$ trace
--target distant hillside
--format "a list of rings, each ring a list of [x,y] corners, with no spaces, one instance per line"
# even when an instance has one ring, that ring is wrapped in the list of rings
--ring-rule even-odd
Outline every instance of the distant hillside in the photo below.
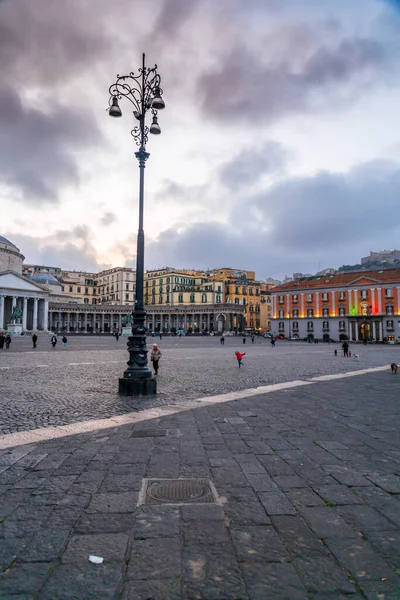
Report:
[[[343,265],[336,270],[339,272],[364,271],[376,269],[382,270],[381,269],[400,268],[400,260],[397,259],[393,261],[372,261],[367,263],[363,265],[359,264],[351,265]]]

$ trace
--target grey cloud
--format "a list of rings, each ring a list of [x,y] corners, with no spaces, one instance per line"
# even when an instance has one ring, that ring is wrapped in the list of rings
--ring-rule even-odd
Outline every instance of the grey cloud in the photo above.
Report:
[[[398,216],[398,191],[400,184],[400,164],[376,161],[355,168],[346,175],[322,173],[306,178],[293,178],[269,188],[262,196],[239,196],[226,224],[219,224],[202,222],[187,227],[181,232],[171,229],[164,232],[155,240],[147,244],[146,257],[148,268],[165,265],[190,266],[203,269],[220,265],[256,270],[258,277],[274,276],[281,277],[286,273],[298,272],[316,272],[320,266],[337,266],[359,262],[359,258],[374,247],[397,247],[400,233],[400,220]],[[243,205],[247,214],[257,209],[260,218],[244,219]]]
[[[251,122],[255,126],[259,121],[269,122],[291,113],[315,110],[332,103],[332,98],[336,96],[341,97],[344,91],[351,95],[351,90],[373,78],[384,63],[385,57],[383,46],[375,40],[363,39],[342,40],[338,45],[319,45],[310,56],[302,47],[300,54],[294,51],[292,40],[288,38],[287,43],[290,53],[281,52],[278,56],[274,57],[274,47],[268,49],[268,39],[265,40],[265,52],[252,53],[239,42],[221,63],[219,69],[203,75],[198,81],[198,92],[202,99],[202,107],[206,114],[219,119]]]
[[[100,221],[103,226],[108,226],[115,222],[116,220],[116,216],[114,213],[110,212],[105,212],[101,218]]]
[[[242,151],[231,160],[221,166],[219,175],[222,182],[225,186],[232,190],[256,183],[263,175],[279,173],[283,171],[287,158],[287,152],[280,143],[271,141],[267,141],[260,150],[248,148]]]

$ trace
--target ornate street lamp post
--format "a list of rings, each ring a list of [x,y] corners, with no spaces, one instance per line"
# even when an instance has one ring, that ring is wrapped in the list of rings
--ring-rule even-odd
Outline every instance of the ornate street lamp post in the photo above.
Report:
[[[152,69],[145,66],[145,54],[143,54],[141,67],[136,75],[132,72],[124,76],[117,76],[116,82],[110,86],[109,113],[111,117],[122,117],[122,112],[119,106],[119,100],[126,97],[133,105],[133,113],[138,122],[131,133],[139,149],[135,154],[138,160],[140,173],[139,186],[139,223],[137,239],[136,274],[136,294],[135,307],[133,311],[132,335],[128,339],[128,344],[129,359],[127,363],[128,367],[119,381],[119,393],[125,395],[146,395],[155,394],[157,389],[156,382],[148,366],[146,342],[146,332],[144,302],[144,237],[143,222],[144,200],[144,176],[145,162],[149,157],[146,148],[149,133],[160,135],[161,131],[157,118],[158,111],[166,108],[162,97],[161,78],[157,71],[157,64]],[[145,123],[145,118],[148,111],[152,113],[152,122],[149,128]]]

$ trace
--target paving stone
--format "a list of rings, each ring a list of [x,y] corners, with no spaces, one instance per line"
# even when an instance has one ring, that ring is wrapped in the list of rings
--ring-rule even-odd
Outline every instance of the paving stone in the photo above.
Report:
[[[225,521],[225,516],[222,507],[215,505],[184,505],[180,507],[180,510],[183,521],[193,520],[210,521]]]
[[[70,529],[59,530],[61,529],[51,529],[45,527],[39,531],[34,535],[33,539],[21,553],[19,557],[19,561],[28,563],[35,562],[51,562],[57,559],[63,551],[69,538],[70,533]]]
[[[323,539],[327,537],[350,538],[358,538],[357,531],[352,528],[335,510],[334,508],[330,508],[326,507],[315,507],[299,508],[299,511],[308,525],[314,532],[317,537]]]
[[[400,561],[400,533],[398,530],[394,531],[381,531],[372,531],[368,533],[367,538],[368,542],[371,544],[372,548],[390,564],[397,569],[399,569]]]
[[[353,487],[356,486],[368,486],[372,483],[361,474],[351,468],[339,465],[321,465],[323,470],[332,475],[332,477],[340,483],[344,485]]]
[[[360,539],[326,538],[324,542],[340,564],[345,568],[350,571],[354,578],[359,582],[363,580],[380,580],[385,577],[389,578],[393,573],[392,567],[382,559],[378,553],[374,551],[368,543]]]
[[[400,577],[393,576],[384,581],[364,581],[360,582],[360,586],[363,593],[367,600],[399,600],[400,581]]]
[[[293,565],[286,563],[266,563],[262,564],[249,562],[241,565],[241,569],[243,573],[250,600],[310,600],[307,592]]]
[[[278,491],[277,485],[274,481],[269,475],[265,474],[258,474],[246,473],[246,478],[248,482],[255,492]]]
[[[347,594],[356,593],[356,586],[350,581],[346,570],[339,567],[333,558],[329,557],[315,557],[307,558],[297,557],[293,563],[300,574],[305,586],[309,592],[318,593],[340,593]]]
[[[51,568],[51,564],[45,563],[38,563],[22,564],[16,563],[6,574],[0,581],[0,597],[11,598],[13,594],[30,594],[34,595],[38,592]]]
[[[293,556],[308,557],[319,557],[328,555],[328,552],[323,544],[313,533],[299,516],[273,516],[272,521],[286,547]]]
[[[214,546],[212,542],[208,545],[197,544],[184,547],[182,559],[183,565],[184,597],[189,599],[200,598],[207,598],[207,600],[218,600],[234,598],[246,600],[248,598],[238,565],[231,545],[224,546],[220,545]]]
[[[125,583],[121,600],[181,600],[182,596],[181,587],[181,581],[178,579],[160,579],[158,580],[130,580]]]
[[[143,507],[136,515],[135,523],[133,529],[135,539],[143,539],[165,537],[179,537],[180,531],[180,520],[179,509],[171,506],[152,506],[150,507]]]
[[[252,452],[256,455],[272,454],[273,452],[272,448],[264,442],[251,440],[247,440],[246,443]]]
[[[302,488],[292,488],[289,490],[285,491],[285,495],[286,495],[290,503],[297,507],[303,507],[324,506],[324,503],[321,497],[316,494],[310,487],[306,487]]]
[[[235,525],[231,527],[232,540],[235,546],[237,556],[240,562],[285,562],[290,560],[290,556],[275,528],[270,525],[262,526],[241,526]]]
[[[277,491],[269,491],[267,492],[259,492],[258,495],[268,515],[292,515],[297,514],[296,510],[292,504],[288,500],[284,493]]]
[[[134,540],[132,544],[130,557],[128,564],[127,579],[137,579],[150,580],[179,578],[181,574],[181,542],[176,536],[172,538],[158,538],[152,539]]]
[[[134,519],[131,513],[126,514],[110,513],[105,514],[99,513],[87,514],[89,513],[83,513],[76,521],[74,528],[74,533],[116,533],[120,532],[127,533],[134,528]]]
[[[329,485],[325,486],[318,486],[314,488],[320,496],[328,503],[334,505],[340,505],[363,504],[362,500],[352,491],[348,487],[341,485]]]
[[[61,559],[63,564],[85,564],[91,554],[104,557],[107,563],[116,561],[120,562],[124,561],[129,539],[127,535],[120,533],[115,534],[111,533],[105,534],[105,533],[100,534],[73,535],[68,543],[66,551],[63,554]]]
[[[105,561],[102,565],[94,565],[89,563],[86,559],[81,565],[73,564],[63,564],[56,567],[45,584],[44,588],[38,596],[36,600],[53,600],[57,599],[68,600],[114,600],[117,591],[121,585],[123,573],[123,567],[119,564],[109,564]]]
[[[367,479],[368,479],[386,491],[395,494],[400,494],[400,476],[394,475],[366,475]]]
[[[89,513],[118,513],[135,512],[137,501],[137,496],[132,492],[118,492],[116,493],[99,493],[93,496],[93,498],[86,510]]]
[[[296,488],[305,488],[309,485],[301,478],[296,475],[286,476],[285,475],[279,476],[273,476],[275,482],[280,489],[284,491],[289,490]]]
[[[382,515],[374,508],[367,506],[338,506],[336,510],[339,515],[355,529],[364,533],[375,531],[395,530],[396,526]]]
[[[212,544],[229,544],[230,540],[229,531],[225,523],[212,522],[204,523],[200,521],[188,521],[183,523],[182,531],[184,544],[188,545],[192,545],[197,543],[202,544],[207,544],[212,540]]]
[[[226,503],[223,508],[225,514],[229,520],[230,523],[245,525],[263,525],[270,524],[271,521],[265,510],[260,502],[232,502],[234,501]]]

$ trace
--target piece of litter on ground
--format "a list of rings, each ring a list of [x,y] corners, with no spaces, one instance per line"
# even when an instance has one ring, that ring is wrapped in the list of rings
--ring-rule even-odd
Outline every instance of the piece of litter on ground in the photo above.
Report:
[[[103,563],[104,559],[103,557],[98,556],[94,555],[90,555],[89,557],[89,561],[94,564],[99,564]]]

